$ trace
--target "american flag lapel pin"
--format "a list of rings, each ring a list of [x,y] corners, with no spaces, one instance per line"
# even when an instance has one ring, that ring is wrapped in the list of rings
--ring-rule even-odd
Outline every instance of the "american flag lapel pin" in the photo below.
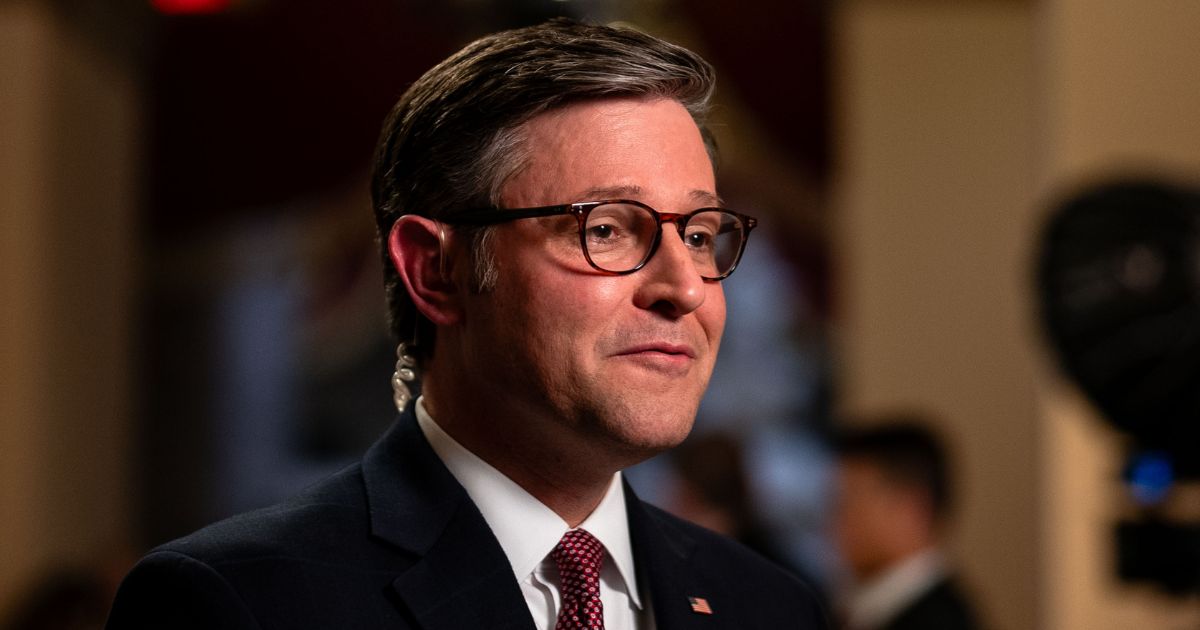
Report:
[[[695,597],[689,597],[688,600],[692,611],[699,614],[711,615],[713,612],[711,607],[705,598]]]

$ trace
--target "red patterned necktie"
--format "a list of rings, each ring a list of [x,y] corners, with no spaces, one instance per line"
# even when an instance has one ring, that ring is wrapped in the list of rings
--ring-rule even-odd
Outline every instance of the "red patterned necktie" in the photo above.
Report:
[[[561,602],[555,630],[604,630],[603,607],[600,595],[600,573],[605,553],[601,542],[582,528],[566,532],[552,553],[559,571]]]

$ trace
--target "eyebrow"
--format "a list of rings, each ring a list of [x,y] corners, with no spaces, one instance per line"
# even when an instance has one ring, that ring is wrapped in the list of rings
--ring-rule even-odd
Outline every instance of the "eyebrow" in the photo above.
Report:
[[[584,191],[582,199],[613,199],[622,198],[639,199],[643,196],[645,191],[641,186],[633,185],[619,185],[621,186],[595,187]],[[689,197],[700,205],[707,206],[724,206],[723,202],[719,196],[712,192],[699,189],[695,189],[688,193]]]

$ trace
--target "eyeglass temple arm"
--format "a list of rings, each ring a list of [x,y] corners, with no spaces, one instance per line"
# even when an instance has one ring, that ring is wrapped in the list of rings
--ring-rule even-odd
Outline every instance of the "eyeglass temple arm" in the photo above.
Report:
[[[451,225],[491,225],[519,219],[549,216],[557,214],[567,214],[573,211],[573,204],[554,205],[510,210],[506,209],[489,208],[470,210],[442,220]]]

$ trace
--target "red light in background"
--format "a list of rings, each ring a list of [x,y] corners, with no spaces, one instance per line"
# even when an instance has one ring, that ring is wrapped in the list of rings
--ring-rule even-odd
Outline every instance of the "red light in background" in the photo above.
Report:
[[[171,15],[206,14],[219,13],[229,8],[231,0],[151,0],[152,7],[161,13]]]

